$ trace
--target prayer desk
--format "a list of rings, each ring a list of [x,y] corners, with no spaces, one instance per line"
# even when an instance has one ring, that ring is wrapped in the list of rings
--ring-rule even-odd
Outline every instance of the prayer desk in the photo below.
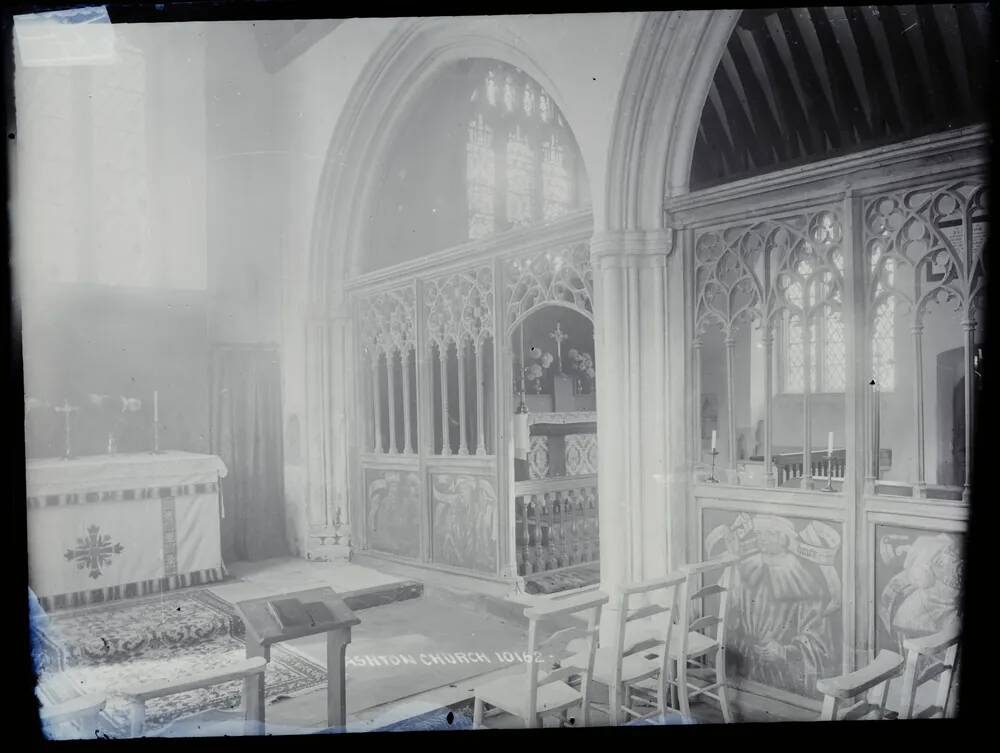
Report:
[[[331,588],[323,587],[285,594],[280,594],[243,601],[235,604],[246,624],[247,657],[261,656],[270,661],[270,647],[275,643],[323,633],[327,633],[327,724],[331,727],[344,727],[346,723],[346,694],[345,661],[346,647],[351,641],[351,628],[361,622]],[[295,598],[304,604],[315,601],[322,601],[333,615],[333,621],[284,631],[268,608],[268,601]],[[248,691],[257,700],[257,708],[261,709],[261,725],[264,732],[264,680],[263,675],[252,681]]]

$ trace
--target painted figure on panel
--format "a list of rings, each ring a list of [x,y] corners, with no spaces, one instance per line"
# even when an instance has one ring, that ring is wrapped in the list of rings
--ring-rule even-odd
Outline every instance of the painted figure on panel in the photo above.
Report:
[[[434,560],[465,568],[490,572],[496,567],[496,495],[489,479],[455,475],[439,475],[434,477],[432,488],[434,508]]]
[[[373,548],[414,558],[419,556],[420,536],[419,503],[420,497],[420,479],[415,473],[395,471],[376,472],[370,471],[368,490],[368,517],[369,535]]]
[[[879,541],[879,556],[884,566],[902,568],[880,588],[878,615],[882,627],[894,645],[890,647],[900,650],[904,639],[927,635],[943,630],[961,619],[961,605],[962,559],[956,537],[944,533],[921,535],[883,534]]]
[[[749,679],[801,695],[814,696],[817,679],[837,673],[839,657],[834,632],[841,605],[841,584],[836,565],[842,538],[836,529],[821,521],[811,521],[799,531],[788,518],[766,515],[750,516],[742,512],[730,526],[719,526],[710,533],[706,541],[709,557],[723,540],[729,551],[739,556],[731,627],[733,639],[732,650],[739,674]]]

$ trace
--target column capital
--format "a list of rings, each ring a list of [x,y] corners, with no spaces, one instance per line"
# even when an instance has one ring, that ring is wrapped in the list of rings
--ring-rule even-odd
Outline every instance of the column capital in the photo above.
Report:
[[[670,227],[651,230],[612,230],[595,232],[591,240],[591,257],[594,262],[599,262],[604,259],[623,259],[627,258],[664,260],[671,254],[674,244],[674,230]]]

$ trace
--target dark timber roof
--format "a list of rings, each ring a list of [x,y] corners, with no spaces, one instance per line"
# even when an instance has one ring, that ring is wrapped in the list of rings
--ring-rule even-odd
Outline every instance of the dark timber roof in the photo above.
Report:
[[[754,9],[743,12],[717,69],[702,114],[692,165],[691,188],[695,189],[980,122],[986,121],[990,51],[990,11],[982,4],[907,5]]]

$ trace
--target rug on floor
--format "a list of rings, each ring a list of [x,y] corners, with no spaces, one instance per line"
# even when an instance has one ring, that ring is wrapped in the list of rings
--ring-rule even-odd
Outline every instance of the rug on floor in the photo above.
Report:
[[[600,564],[595,562],[550,572],[533,575],[525,576],[525,591],[529,594],[549,594],[598,584],[600,580]]]
[[[129,725],[129,704],[115,692],[126,685],[157,679],[174,679],[208,671],[245,657],[244,626],[230,605],[207,591],[175,592],[152,598],[57,614],[52,620],[53,639],[61,654],[59,665],[43,671],[40,684],[53,702],[63,701],[82,693],[105,693],[109,695],[104,714],[108,722],[110,736],[127,736]],[[190,714],[210,710],[239,708],[243,684],[238,680],[209,688],[199,689],[147,702],[146,725],[150,731]],[[326,669],[302,656],[298,651],[276,644],[265,672],[266,702],[318,689],[326,686]]]

